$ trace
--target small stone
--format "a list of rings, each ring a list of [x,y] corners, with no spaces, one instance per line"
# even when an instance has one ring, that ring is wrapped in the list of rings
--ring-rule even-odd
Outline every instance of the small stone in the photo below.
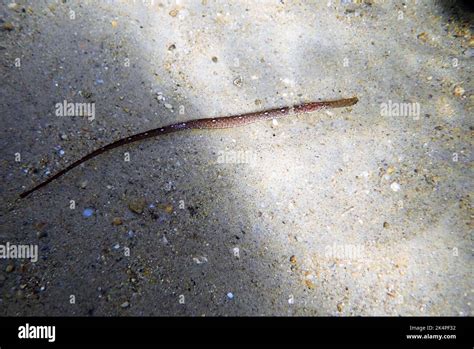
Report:
[[[180,10],[174,9],[170,11],[169,14],[171,17],[176,17],[178,15],[179,11]]]
[[[417,38],[424,42],[427,42],[428,40],[428,34],[425,32],[423,32],[419,34],[418,33]]]
[[[171,104],[167,103],[165,103],[164,107],[165,105],[165,108],[169,109],[173,109],[173,106]]]
[[[68,135],[66,134],[61,134],[60,136],[61,140],[68,140]]]
[[[85,189],[86,188],[88,184],[88,180],[83,180],[79,182],[79,186],[81,189]]]
[[[342,312],[343,308],[344,303],[343,305],[343,303],[339,303],[338,302],[337,307],[338,312]]]
[[[228,292],[227,294],[227,298],[231,300],[234,298],[234,294],[232,292]]]
[[[233,80],[233,84],[238,87],[242,87],[243,83],[243,80],[241,76],[238,77]]]
[[[14,265],[13,264],[9,264],[9,266],[8,264],[5,270],[7,273],[11,273],[14,269]]]
[[[116,226],[124,224],[123,223],[123,222],[121,218],[119,217],[114,217],[112,221],[112,224]]]
[[[17,10],[19,6],[17,3],[13,2],[9,4],[8,5],[8,9],[15,10]]]
[[[111,26],[114,28],[116,28],[118,26],[118,22],[116,20],[112,20],[111,22]]]
[[[173,206],[170,204],[168,204],[164,206],[164,209],[166,213],[171,214],[173,211]]]
[[[474,48],[474,36],[471,36],[470,41],[469,39],[468,45],[470,48]]]
[[[203,256],[199,256],[201,257],[193,257],[193,261],[197,264],[199,265],[202,264],[207,263],[208,261],[207,257]]]
[[[130,305],[131,304],[127,301],[125,302],[124,302],[119,306],[124,309],[129,307]]]
[[[383,224],[383,228],[387,228],[385,229],[389,228],[389,223],[388,222],[384,222]]]
[[[295,256],[293,254],[290,258],[290,263],[294,265],[296,265],[297,261]]]
[[[3,22],[2,28],[3,30],[8,31],[12,31],[14,29],[14,25],[10,22],[5,22],[4,24]]]
[[[146,202],[144,198],[138,198],[140,199],[135,199],[130,201],[128,205],[129,209],[133,212],[138,214],[142,214],[145,206],[146,204]]]
[[[308,288],[309,289],[311,290],[315,288],[315,286],[313,282],[310,279],[306,279],[305,282],[305,284]]]
[[[212,56],[212,60],[215,64],[216,63],[218,62],[218,58],[214,56],[213,58]]]
[[[47,233],[44,231],[39,231],[35,234],[38,236],[36,237],[40,239],[46,237],[47,237]]]
[[[390,187],[394,192],[396,192],[400,191],[401,187],[397,182],[393,182]]]
[[[94,212],[95,211],[91,208],[86,208],[85,210],[84,208],[83,215],[84,217],[88,218],[92,216]]]
[[[175,44],[171,44],[168,48],[169,51],[172,51],[176,49],[176,45]]]
[[[455,87],[453,93],[456,97],[462,97],[464,95],[465,91],[462,87],[458,85],[458,86]]]

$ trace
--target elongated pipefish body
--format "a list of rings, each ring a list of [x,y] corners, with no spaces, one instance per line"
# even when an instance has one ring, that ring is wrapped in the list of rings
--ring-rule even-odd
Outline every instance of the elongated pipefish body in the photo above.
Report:
[[[121,146],[142,140],[155,137],[166,134],[184,130],[199,129],[220,129],[244,126],[258,121],[281,118],[291,115],[302,113],[308,113],[323,109],[338,108],[351,106],[359,102],[356,96],[351,98],[307,103],[288,107],[277,108],[268,110],[231,116],[198,119],[169,125],[147,131],[123,138],[100,148],[79,159],[38,185],[31,189],[20,194],[20,198],[24,198],[83,163],[105,152]]]

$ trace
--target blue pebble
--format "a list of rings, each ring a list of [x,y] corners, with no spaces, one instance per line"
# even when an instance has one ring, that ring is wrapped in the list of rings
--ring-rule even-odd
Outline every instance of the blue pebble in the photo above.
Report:
[[[230,293],[227,293],[227,297],[230,299],[233,299],[234,297],[233,293],[232,292],[228,292]]]
[[[94,212],[95,211],[91,208],[86,208],[85,210],[84,208],[83,215],[83,216],[87,218],[92,216]]]

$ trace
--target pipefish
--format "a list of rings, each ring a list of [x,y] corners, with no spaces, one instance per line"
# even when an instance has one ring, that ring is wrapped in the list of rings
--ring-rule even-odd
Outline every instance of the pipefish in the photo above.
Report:
[[[341,108],[351,106],[359,102],[357,97],[343,99],[305,103],[288,107],[277,108],[262,111],[236,115],[211,118],[205,118],[177,123],[157,128],[123,138],[97,149],[66,167],[31,189],[20,194],[20,198],[24,198],[75,168],[81,164],[99,155],[118,147],[142,140],[180,131],[196,129],[200,130],[205,129],[220,129],[244,126],[259,121],[281,118],[295,114],[308,113],[323,109]]]

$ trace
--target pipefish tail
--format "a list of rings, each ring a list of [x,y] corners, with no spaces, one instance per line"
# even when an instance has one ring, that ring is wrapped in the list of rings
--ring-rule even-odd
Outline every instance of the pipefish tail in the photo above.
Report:
[[[66,167],[33,188],[20,194],[20,198],[24,198],[70,171],[81,164],[99,155],[116,148],[142,140],[180,131],[187,130],[196,129],[200,130],[205,129],[220,129],[244,126],[258,121],[281,118],[296,114],[308,113],[323,109],[341,108],[351,106],[358,102],[357,96],[352,98],[306,103],[289,107],[276,108],[262,111],[223,117],[209,118],[205,118],[172,124],[133,135],[123,138],[97,149]]]

